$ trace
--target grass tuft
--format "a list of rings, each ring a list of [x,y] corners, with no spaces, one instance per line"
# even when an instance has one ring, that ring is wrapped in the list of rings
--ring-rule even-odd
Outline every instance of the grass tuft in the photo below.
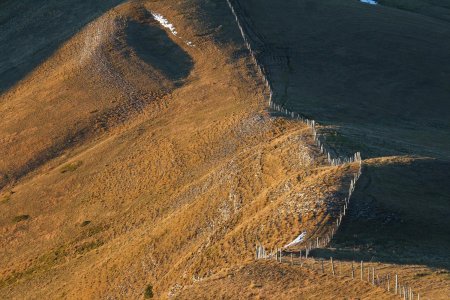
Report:
[[[28,215],[18,215],[19,216],[15,216],[13,219],[13,221],[17,223],[23,221],[30,219],[30,216]]]
[[[92,222],[90,220],[86,220],[82,222],[80,226],[83,227],[88,225]]]
[[[154,294],[153,293],[153,286],[150,284],[149,283],[145,289],[144,294],[144,298],[147,299],[153,298]]]
[[[79,168],[82,164],[82,161],[75,161],[77,162],[69,163],[63,166],[60,170],[61,173],[72,172],[73,172]]]
[[[6,203],[10,201],[11,199],[10,195],[5,195],[0,201],[0,203]]]

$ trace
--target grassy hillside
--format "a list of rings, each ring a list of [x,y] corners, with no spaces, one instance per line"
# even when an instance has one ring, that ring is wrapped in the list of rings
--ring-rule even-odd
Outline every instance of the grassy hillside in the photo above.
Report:
[[[225,266],[239,264],[252,258],[255,240],[261,239],[276,245],[287,243],[299,233],[301,227],[314,226],[316,214],[326,219],[329,214],[328,205],[347,188],[346,178],[351,168],[325,168],[324,159],[312,145],[311,132],[304,124],[270,118],[261,97],[263,92],[242,45],[231,42],[240,38],[226,5],[211,6],[202,2],[125,4],[107,12],[78,33],[22,82],[2,96],[2,107],[6,117],[1,121],[6,143],[2,144],[2,167],[8,175],[0,195],[1,256],[0,293],[8,298],[141,297],[147,284],[152,284],[156,295],[162,297],[179,286],[192,283],[193,279],[209,276]],[[151,11],[159,12],[180,28],[178,37],[163,29],[151,16]],[[222,18],[229,27],[214,28],[215,23],[197,17],[207,12]],[[95,116],[106,118],[105,123],[99,123]],[[85,134],[77,135],[77,128],[81,128]],[[192,41],[194,48],[185,41]]]
[[[202,299],[274,299],[278,298],[287,299],[351,299],[355,298],[362,299],[395,299],[395,297],[386,293],[381,289],[375,289],[365,282],[355,281],[348,278],[336,279],[331,276],[324,275],[298,266],[281,265],[273,262],[257,262],[259,263],[247,264],[239,268],[224,271],[218,274],[204,282],[188,287],[179,294],[175,299],[192,299],[193,295]]]
[[[70,148],[92,137],[125,120],[155,99],[161,97],[181,84],[188,75],[193,65],[192,59],[180,46],[176,44],[145,9],[128,5],[124,5],[112,10],[90,24],[62,46],[52,57],[30,73],[21,83],[0,96],[1,132],[3,146],[0,150],[0,155],[4,158],[0,164],[0,186],[13,182]],[[25,59],[30,65],[33,58]],[[32,24],[34,19],[28,20]]]
[[[0,53],[7,58],[0,63],[0,215],[0,293],[5,299],[99,299],[140,299],[153,293],[155,298],[259,297],[264,298],[333,298],[337,297],[390,298],[383,290],[343,278],[337,280],[300,268],[266,262],[252,262],[257,241],[270,248],[281,247],[306,230],[311,238],[326,231],[339,212],[357,164],[331,167],[314,143],[310,128],[297,121],[275,117],[268,110],[263,95],[267,92],[257,74],[226,1],[185,0],[184,1],[103,1],[95,5],[88,1],[3,1],[0,6]],[[322,130],[328,132],[327,143],[343,152],[360,150],[374,158],[365,161],[364,174],[355,192],[349,215],[331,246],[321,254],[338,256],[341,260],[371,257],[385,268],[396,268],[436,300],[448,294],[447,262],[448,236],[447,141],[448,120],[441,114],[447,107],[446,83],[447,23],[391,8],[375,8],[352,1],[267,1],[256,3],[242,1],[241,7],[275,85],[277,97],[289,107],[323,121]],[[376,89],[377,81],[366,86],[360,72],[372,68],[377,75],[400,83],[399,92],[413,84],[411,106],[405,105],[406,95],[394,104],[393,86],[378,90],[378,97],[359,98]],[[382,47],[388,63],[376,54],[353,55],[353,46],[370,48],[389,31],[393,32]],[[370,39],[353,43],[355,23],[374,35]],[[158,12],[176,28],[176,36],[153,17]],[[441,160],[384,154],[430,153]],[[418,44],[410,58],[393,50]],[[414,85],[423,71],[430,82]],[[418,60],[432,48],[433,54],[426,63]],[[377,30],[368,25],[391,19]],[[417,59],[417,70],[411,72],[408,63]],[[412,42],[412,32],[417,30],[419,42]],[[395,116],[405,112],[400,123]],[[417,272],[431,275],[415,278]],[[426,101],[420,96],[433,95]]]
[[[323,272],[321,262],[303,258],[303,265],[294,260],[294,266],[289,263],[280,264],[273,261],[261,261],[250,263],[237,267],[226,269],[208,279],[185,287],[174,299],[190,299],[190,297],[198,297],[202,299],[237,299],[318,299],[396,299],[400,297],[386,292],[382,287],[374,287],[364,279],[359,279],[360,274],[358,268],[354,269],[356,281],[351,278],[351,262],[335,261],[335,277],[331,273],[331,263],[325,259]],[[420,292],[420,299],[444,299],[450,290],[446,283],[448,275],[439,271],[434,272],[420,266],[411,266],[401,269],[397,266],[377,263],[366,263],[365,268],[375,268],[379,274],[397,274],[407,282],[414,282],[415,299]]]

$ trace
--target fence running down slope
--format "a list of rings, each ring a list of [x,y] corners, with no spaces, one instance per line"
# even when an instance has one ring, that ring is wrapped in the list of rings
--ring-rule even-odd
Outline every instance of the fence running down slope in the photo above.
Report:
[[[333,228],[330,233],[323,237],[316,239],[316,243],[310,243],[305,249],[308,253],[311,249],[328,245],[342,222],[342,218],[345,216],[352,193],[353,192],[357,182],[362,173],[362,163],[361,154],[358,152],[350,157],[332,157],[317,130],[316,125],[316,121],[304,117],[299,113],[290,111],[278,104],[274,100],[274,94],[264,66],[258,61],[256,53],[253,49],[250,40],[247,36],[241,24],[241,22],[230,0],[226,0],[234,16],[239,29],[245,44],[250,54],[257,71],[268,92],[267,99],[270,108],[281,113],[285,116],[301,122],[307,125],[311,129],[314,140],[322,154],[326,155],[328,163],[332,166],[336,166],[349,163],[359,163],[359,170],[354,174],[354,178],[351,180],[348,197],[345,199],[345,203],[336,221],[336,224]]]
[[[294,253],[301,262],[304,253],[304,258],[307,259],[311,250],[319,248],[324,248],[328,246],[342,223],[348,209],[352,194],[362,173],[363,166],[360,152],[356,152],[352,157],[333,157],[324,142],[316,127],[316,121],[306,118],[299,113],[290,111],[281,105],[276,103],[276,99],[274,99],[274,92],[269,79],[268,73],[262,63],[258,60],[258,56],[252,45],[252,40],[246,33],[238,14],[230,0],[226,1],[235,19],[246,47],[256,68],[256,70],[266,89],[266,98],[269,108],[282,114],[284,116],[296,120],[305,124],[311,129],[314,140],[321,153],[325,155],[329,164],[332,166],[354,163],[359,163],[359,168],[351,180],[348,194],[337,218],[330,227],[330,231],[324,235],[313,240],[309,239],[302,234],[295,240],[291,243],[283,247],[267,251],[263,245],[259,244],[256,247],[256,259],[275,259],[279,262],[284,262],[283,255],[290,246],[296,246],[301,245],[301,250],[296,252],[288,251],[288,255],[290,255],[290,262],[294,264]],[[375,275],[374,267],[370,278],[370,267],[368,270],[368,281],[375,285],[381,286],[385,287],[387,291],[392,291],[397,295],[406,299],[414,299],[414,293],[411,287],[399,283],[398,275],[395,275],[395,286],[391,290],[391,279],[390,275],[386,275],[380,279],[380,277]],[[362,260],[361,260],[361,265],[360,276],[362,281],[364,269]],[[330,257],[330,262],[333,275],[335,275],[333,260]],[[352,278],[355,278],[355,271],[352,264]],[[261,39],[255,34],[259,43],[263,43]],[[323,261],[322,262],[322,272],[324,272]],[[421,298],[417,293],[417,299]],[[303,241],[308,240],[308,242]]]

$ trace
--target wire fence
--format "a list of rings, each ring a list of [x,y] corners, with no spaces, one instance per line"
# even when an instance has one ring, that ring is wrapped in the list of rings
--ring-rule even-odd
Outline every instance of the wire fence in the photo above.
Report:
[[[267,251],[265,247],[260,244],[256,246],[256,259],[274,259],[280,262],[286,262],[286,253],[291,256],[287,258],[287,262],[294,264],[295,260],[294,255],[303,267],[304,261],[312,260],[309,255],[312,249],[325,248],[329,245],[342,223],[343,219],[347,213],[351,199],[357,183],[362,174],[363,165],[361,153],[357,152],[353,155],[349,157],[333,157],[322,140],[320,135],[316,127],[316,121],[306,118],[300,114],[289,110],[281,105],[275,102],[273,89],[269,80],[268,72],[263,65],[258,61],[258,57],[251,44],[251,40],[245,32],[240,19],[235,9],[230,0],[226,1],[237,23],[240,33],[249,52],[253,63],[260,78],[266,89],[266,95],[270,109],[281,113],[286,117],[297,120],[307,125],[311,130],[314,141],[319,149],[321,154],[325,155],[328,163],[332,166],[355,163],[359,164],[358,171],[354,174],[349,186],[348,195],[344,200],[344,204],[333,224],[329,227],[329,231],[321,236],[316,236],[315,239],[306,239],[306,237],[294,245],[301,245],[301,249],[296,252],[286,252],[286,246],[284,247]],[[367,267],[367,281],[376,286],[381,286],[406,300],[420,299],[420,294],[415,294],[411,286],[400,282],[397,274],[391,277],[392,274],[379,275],[374,267]],[[364,262],[360,261],[360,279],[365,280],[365,273]],[[331,256],[329,268],[333,276],[337,275],[333,259]],[[356,273],[353,261],[351,264],[351,278],[356,279]],[[322,273],[325,273],[325,263],[321,259],[320,264]],[[318,261],[312,259],[313,263]]]
[[[300,266],[321,274],[326,274],[331,275],[337,279],[348,278],[361,281],[366,282],[375,287],[383,288],[386,292],[391,293],[405,300],[421,300],[421,294],[412,289],[411,282],[402,281],[398,273],[390,271],[385,271],[377,268],[377,264],[361,261],[358,263],[354,261],[349,262],[335,261],[331,256],[329,260],[310,258],[301,251],[297,252],[286,252],[281,250],[270,253],[266,253],[264,248],[259,244],[256,248],[256,258],[260,260],[274,260],[281,263]]]

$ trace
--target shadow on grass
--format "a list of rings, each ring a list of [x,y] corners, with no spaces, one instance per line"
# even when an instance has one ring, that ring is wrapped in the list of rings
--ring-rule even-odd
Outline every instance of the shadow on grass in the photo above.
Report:
[[[176,82],[187,77],[192,69],[194,64],[192,59],[181,47],[171,40],[167,33],[157,25],[142,24],[137,22],[131,21],[128,25],[126,30],[127,36],[127,42],[136,52],[139,57],[148,64],[156,68],[169,79]]]
[[[450,269],[450,172],[450,162],[427,159],[419,159],[408,162],[366,165],[363,175],[359,181],[350,205],[349,212],[335,237],[332,246],[335,250],[320,249],[315,251],[312,255],[329,258],[331,255],[342,259],[371,261],[404,264],[418,264]]]

